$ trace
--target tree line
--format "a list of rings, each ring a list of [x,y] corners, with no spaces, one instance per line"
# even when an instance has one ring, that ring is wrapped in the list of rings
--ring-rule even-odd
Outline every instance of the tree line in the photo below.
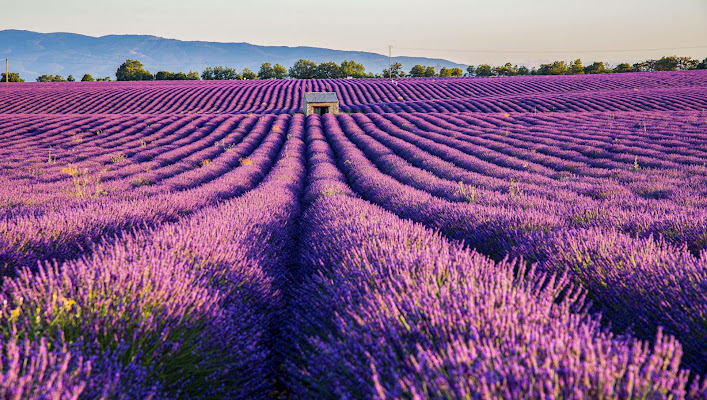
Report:
[[[469,66],[465,75],[483,77],[502,76],[537,75],[565,75],[611,73],[662,71],[689,70],[698,69],[707,69],[707,58],[701,61],[695,60],[690,57],[666,56],[656,60],[652,59],[639,62],[634,64],[622,63],[615,66],[599,61],[595,61],[588,65],[583,65],[581,59],[577,59],[568,63],[564,61],[556,61],[536,67],[528,68],[524,66],[513,65],[509,62],[501,66],[491,66],[487,64],[482,64],[478,66]]]
[[[43,74],[36,79],[37,82],[73,82],[77,80],[71,75],[69,75],[65,78],[60,75]],[[88,74],[84,74],[80,81],[111,81],[110,77],[98,78],[94,79],[92,75]]]
[[[310,60],[301,59],[288,69],[279,64],[263,63],[257,73],[245,67],[240,73],[233,68],[224,66],[208,67],[199,75],[191,70],[189,74],[160,71],[153,77],[137,60],[127,60],[118,70],[116,74],[118,80],[164,80],[173,79],[232,80],[283,79],[287,78],[300,79],[381,78],[392,78],[453,77],[472,76],[481,77],[531,75],[559,75],[613,73],[707,69],[707,58],[701,61],[688,57],[666,56],[659,59],[642,61],[634,64],[622,63],[612,66],[599,60],[585,66],[580,59],[569,62],[557,61],[530,68],[523,66],[514,65],[509,62],[500,66],[492,66],[485,64],[467,67],[466,72],[459,68],[436,67],[417,64],[409,72],[405,72],[400,63],[394,63],[390,69],[385,69],[378,75],[366,71],[363,65],[352,60],[345,60],[340,64],[333,62],[325,62],[318,64]]]
[[[139,60],[126,60],[116,71],[117,81],[186,80],[227,80],[284,79],[288,78],[299,79],[383,78],[462,77],[520,76],[525,75],[563,75],[663,71],[707,69],[707,58],[701,61],[688,57],[666,56],[656,60],[647,60],[632,64],[622,63],[615,66],[599,61],[595,61],[588,65],[583,65],[580,58],[570,62],[562,61],[555,61],[535,67],[518,66],[508,62],[500,66],[493,66],[486,64],[468,66],[465,73],[461,68],[436,67],[417,64],[409,72],[405,72],[400,63],[393,64],[390,69],[384,69],[379,75],[366,71],[363,65],[352,60],[345,60],[340,64],[333,62],[325,62],[318,64],[310,60],[301,59],[288,69],[279,64],[263,63],[257,73],[247,68],[239,72],[233,68],[225,66],[208,67],[200,74],[194,71],[178,72],[160,71],[152,75]],[[65,78],[59,75],[44,74],[36,78],[36,82],[72,82],[76,79],[71,74]],[[110,77],[94,79],[90,74],[85,74],[80,81],[111,81]],[[23,82],[18,73],[9,72],[9,82]],[[0,76],[0,83],[7,81],[3,72]]]
[[[44,74],[36,78],[36,82],[73,82],[77,80],[72,76],[74,75],[69,75],[65,78],[60,75]],[[19,73],[9,72],[9,78],[7,81],[12,82],[25,82],[25,80],[20,77]],[[81,81],[111,81],[110,77],[100,78],[95,79],[89,74],[84,74]],[[6,73],[0,73],[0,83],[6,82]]]
[[[351,60],[345,60],[340,64],[333,62],[323,62],[319,64],[307,59],[299,59],[288,70],[280,64],[263,63],[257,73],[245,67],[240,73],[232,67],[224,66],[208,67],[199,75],[191,70],[188,74],[161,71],[153,76],[138,60],[128,60],[117,69],[116,76],[118,81],[131,80],[199,80],[227,80],[284,79],[288,78],[299,79],[331,79],[354,78],[376,78],[431,77],[435,76],[446,77],[463,76],[463,70],[459,68],[449,68],[443,67],[438,70],[433,67],[418,65],[414,66],[408,74],[404,72],[400,63],[393,64],[391,70],[385,69],[379,74],[374,74],[366,71],[364,65]]]

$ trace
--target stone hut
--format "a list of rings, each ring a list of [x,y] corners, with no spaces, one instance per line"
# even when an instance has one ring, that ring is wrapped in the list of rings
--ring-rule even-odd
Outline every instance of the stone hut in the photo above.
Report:
[[[309,92],[304,94],[303,101],[303,111],[306,116],[313,114],[322,115],[327,113],[338,114],[339,112],[339,102],[337,94],[334,92]]]

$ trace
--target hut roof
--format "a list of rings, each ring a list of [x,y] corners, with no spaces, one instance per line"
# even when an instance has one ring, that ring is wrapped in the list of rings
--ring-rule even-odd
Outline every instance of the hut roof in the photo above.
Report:
[[[327,103],[338,102],[338,95],[334,92],[309,92],[305,94],[305,101],[308,103]]]

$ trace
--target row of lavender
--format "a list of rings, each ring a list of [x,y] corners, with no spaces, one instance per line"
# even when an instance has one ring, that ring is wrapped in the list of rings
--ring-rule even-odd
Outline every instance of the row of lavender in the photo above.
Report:
[[[280,316],[283,303],[280,289],[295,243],[295,224],[304,178],[304,117],[282,119],[277,136],[280,146],[261,145],[257,150],[270,147],[268,154],[253,157],[253,164],[236,168],[228,174],[245,176],[257,171],[261,178],[250,177],[253,188],[237,198],[208,207],[178,220],[103,241],[77,259],[64,262],[42,262],[37,272],[21,266],[16,277],[6,279],[0,291],[2,306],[0,313],[0,395],[4,398],[87,398],[265,398],[274,388],[275,374],[273,324]],[[203,192],[183,192],[184,202],[203,206]],[[272,169],[263,164],[253,167],[259,162],[275,163]],[[234,188],[239,185],[232,179],[225,185]]]
[[[460,78],[456,79],[348,80],[301,80],[193,82],[121,82],[36,83],[18,84],[0,88],[4,100],[0,106],[0,114],[131,114],[200,113],[290,113],[300,111],[302,91],[336,91],[344,111],[393,112],[405,111],[444,112],[474,111],[479,112],[512,112],[573,111],[592,110],[599,106],[607,110],[662,110],[701,109],[705,108],[704,95],[707,84],[707,72],[693,71],[607,75],[479,79]]]
[[[478,158],[484,147],[459,149],[449,142],[425,139],[425,134],[394,129],[384,117],[373,115],[325,116],[322,121],[325,133],[336,153],[338,164],[356,194],[402,217],[439,230],[447,237],[460,240],[499,261],[508,254],[525,257],[527,261],[538,262],[540,271],[558,274],[567,272],[571,281],[586,288],[597,309],[603,311],[619,333],[629,328],[641,337],[651,339],[661,327],[678,338],[686,350],[685,365],[702,373],[707,369],[707,268],[705,253],[707,246],[707,225],[704,204],[685,204],[683,197],[642,198],[628,191],[633,197],[592,197],[594,187],[626,183],[617,180],[594,181],[592,175],[570,174],[569,180],[557,181],[536,173],[524,173],[509,167],[514,157],[503,157],[505,166],[484,164]],[[666,175],[677,174],[673,186],[683,185],[688,198],[705,196],[705,169],[667,169]],[[657,175],[654,171],[633,171],[625,164],[626,174],[635,174],[638,182]],[[501,179],[515,176],[516,182],[528,181],[527,185],[501,184]],[[707,120],[697,124],[705,132]],[[377,130],[375,121],[387,128]]]
[[[366,115],[340,116],[332,127],[334,134],[338,129],[361,148],[364,158],[373,162],[377,168],[401,182],[451,202],[534,211],[540,214],[557,217],[583,227],[602,225],[615,226],[628,233],[644,235],[660,234],[677,244],[686,244],[696,253],[705,247],[704,198],[707,185],[700,147],[704,148],[699,132],[707,129],[707,121],[702,121],[700,113],[650,115],[653,120],[646,125],[634,123],[618,125],[617,131],[608,133],[596,132],[593,137],[594,151],[585,156],[574,149],[588,150],[574,133],[585,131],[585,125],[561,118],[555,123],[540,123],[536,120],[532,127],[543,132],[545,137],[530,134],[516,121],[506,122],[499,118],[499,126],[482,133],[463,127],[467,120],[432,114],[410,115]],[[692,125],[693,134],[685,129],[667,141],[671,146],[650,143],[650,133],[642,131],[644,126],[659,125],[651,129],[665,129],[664,124],[657,124],[656,119],[670,120],[671,124],[682,117],[684,122],[673,127],[679,129]],[[629,116],[635,121],[645,121],[646,114]],[[554,134],[560,124],[565,133]],[[449,130],[450,120],[458,125]],[[633,136],[625,125],[631,125]]]
[[[401,97],[398,102],[381,102],[366,104],[358,104],[350,106],[346,110],[352,112],[382,113],[419,112],[444,113],[471,112],[486,113],[517,112],[523,113],[554,112],[609,111],[667,111],[704,110],[707,105],[705,98],[706,89],[702,87],[690,87],[686,88],[654,89],[640,89],[600,92],[545,93],[530,95],[517,95],[483,98],[471,97],[427,100],[405,101]]]
[[[577,171],[605,177],[612,173],[611,168],[623,168],[628,163],[638,162],[642,167],[669,168],[679,166],[701,165],[705,153],[701,127],[706,114],[702,113],[621,113],[503,114],[390,114],[382,116],[398,127],[417,135],[434,132],[451,141],[465,140],[514,157],[530,161],[529,171],[548,175],[535,167],[539,162],[554,162],[548,165],[556,171]],[[19,173],[30,179],[32,167],[49,162],[30,184],[68,178],[59,171],[68,164],[85,162],[111,168],[109,161],[143,161],[160,156],[151,164],[139,166],[144,169],[153,169],[175,161],[162,153],[173,154],[174,148],[213,145],[218,148],[230,147],[222,134],[234,124],[243,121],[241,131],[249,129],[257,118],[237,115],[229,118],[198,115],[189,117],[68,117],[4,117],[0,123],[0,136],[3,176],[10,177]],[[138,171],[136,163],[132,163],[133,169],[120,173],[126,175]],[[572,132],[561,132],[569,121]],[[256,121],[268,121],[272,118],[259,117]],[[203,157],[213,157],[214,153],[202,153]],[[552,155],[555,161],[546,161]],[[606,159],[615,156],[615,161]]]
[[[365,132],[359,133],[359,141],[368,136],[384,143],[418,167],[427,168],[443,180],[432,181],[419,170],[399,179],[451,201],[472,201],[482,205],[532,208],[547,214],[556,214],[560,206],[571,204],[562,218],[582,227],[619,224],[628,233],[661,234],[676,243],[687,243],[696,254],[704,243],[704,184],[699,167],[693,171],[689,169],[702,159],[700,129],[705,129],[700,114],[644,114],[629,115],[583,114],[571,117],[536,116],[420,115],[353,116]],[[166,131],[175,130],[176,134],[153,146],[143,149],[133,137],[130,160],[145,161],[162,149],[168,150],[147,165],[164,165],[170,186],[161,182],[142,188],[141,193],[159,193],[161,189],[174,190],[197,186],[231,168],[260,141],[270,118],[247,117],[247,122],[226,135],[239,118],[214,130],[217,120],[203,126],[211,133],[202,144],[200,129],[182,131],[167,123]],[[6,259],[13,249],[36,254],[26,262],[32,264],[41,253],[63,257],[45,243],[53,238],[54,246],[73,248],[74,232],[80,232],[82,246],[105,233],[126,225],[154,222],[152,214],[125,217],[118,209],[115,217],[94,224],[83,220],[95,219],[102,203],[68,209],[62,201],[62,209],[46,218],[37,219],[43,212],[6,221],[5,232],[23,226],[29,229],[16,229],[6,245]],[[65,153],[68,157],[76,150],[85,153],[88,160],[102,159],[99,155],[88,157],[98,142],[116,142],[108,129],[95,137],[87,131],[85,142],[77,142],[49,129],[32,140],[45,148],[54,144],[61,151],[61,140],[71,144]],[[148,207],[158,207],[156,220],[171,218],[190,209],[159,210],[174,202],[161,197],[148,203]],[[671,176],[651,181],[657,171],[630,171],[633,163],[669,171]],[[258,124],[242,147],[227,151],[226,139],[236,141],[254,124]],[[144,163],[134,162],[121,169],[123,176],[142,181],[143,177],[131,172],[144,167]],[[190,158],[203,158],[218,153],[213,164],[189,170],[195,164]],[[56,196],[56,187],[70,187],[68,182],[48,180],[47,197]],[[566,134],[552,135],[558,122],[565,128],[576,124],[577,128]],[[22,143],[8,146],[6,154],[28,150]],[[36,194],[41,185],[33,181],[30,201],[37,204]],[[138,203],[126,201],[119,206],[109,205],[107,211]],[[55,224],[54,219],[75,219],[68,224]],[[21,181],[12,180],[13,188],[26,188]],[[23,199],[14,191],[5,191],[13,199]],[[191,128],[202,125],[205,118],[199,117]],[[196,156],[184,156],[193,149],[199,150]],[[66,213],[79,210],[79,219]],[[437,157],[423,158],[425,150]],[[593,146],[582,145],[591,136]],[[125,194],[125,181],[117,193]],[[680,132],[668,138],[666,131]],[[109,185],[112,178],[108,175],[103,184]],[[61,119],[53,125],[66,126]],[[181,141],[194,141],[186,147]],[[32,241],[38,235],[41,245]],[[368,157],[379,158],[369,151]],[[35,126],[32,133],[42,128]]]
[[[582,290],[570,284],[570,277],[527,268],[521,262],[493,261],[418,224],[407,221],[355,196],[366,178],[355,174],[361,163],[336,136],[333,119],[311,117],[308,121],[308,180],[303,203],[306,207],[301,224],[301,242],[297,274],[289,290],[291,316],[287,330],[295,343],[293,355],[284,361],[288,372],[284,381],[294,398],[680,398],[705,396],[705,385],[700,390],[697,379],[687,391],[687,372],[679,369],[681,349],[677,341],[658,332],[651,347],[628,336],[615,336],[602,329],[597,318],[588,314]],[[376,188],[389,202],[398,194],[410,201],[414,200],[404,188],[393,185]],[[347,167],[337,167],[337,159]]]
[[[355,197],[357,193],[405,218],[417,220],[471,244],[500,239],[502,250],[519,232],[534,239],[534,233],[517,228],[534,210],[469,205],[469,191],[456,201],[430,195],[401,182],[404,176],[376,166],[355,143],[356,123],[370,131],[368,138],[383,138],[371,130],[375,116],[308,117],[293,116],[252,120],[248,133],[239,143],[253,163],[228,168],[222,176],[179,192],[167,190],[137,202],[105,201],[100,208],[78,207],[75,215],[44,213],[40,230],[34,221],[7,231],[32,240],[31,244],[12,247],[9,265],[20,272],[3,283],[2,331],[3,397],[38,397],[51,392],[67,398],[126,397],[227,397],[258,398],[284,390],[295,397],[413,397],[458,398],[471,397],[680,398],[704,394],[696,379],[688,392],[688,371],[679,369],[682,349],[677,341],[658,332],[651,347],[628,336],[615,336],[602,329],[597,318],[587,314],[582,290],[569,284],[577,275],[551,277],[555,270],[545,261],[538,270],[526,269],[521,262],[496,262]],[[416,160],[432,166],[433,153],[418,149]],[[539,199],[553,198],[528,178]],[[556,202],[576,191],[558,187]],[[119,210],[139,210],[141,218],[126,217]],[[518,179],[543,176],[518,169]],[[29,267],[52,257],[66,262],[43,262],[37,271]],[[165,218],[160,207],[172,205],[174,213]],[[235,120],[226,132],[236,132],[243,127]],[[514,168],[501,164],[499,173],[512,173]],[[510,185],[499,199],[514,196]],[[307,209],[300,221],[300,203]],[[217,200],[241,195],[222,204]],[[545,254],[534,248],[537,260]]]
[[[2,181],[15,186],[12,192],[3,192],[2,203],[8,208],[43,204],[53,198],[64,201],[106,196],[138,197],[142,191],[156,192],[158,186],[162,190],[184,189],[184,184],[169,179],[197,167],[216,168],[211,163],[228,153],[236,154],[241,141],[249,131],[264,132],[274,117],[223,116],[214,118],[195,117],[46,117],[30,116],[2,118],[0,130]],[[91,183],[101,192],[84,193],[70,183],[76,182],[84,184]]]
[[[132,162],[118,163],[111,181],[111,174],[97,182],[103,189],[113,184],[119,188],[124,185],[124,181],[144,183],[143,174],[129,173],[150,164],[157,166],[144,172],[160,178],[148,185],[137,185],[130,191],[83,198],[75,192],[76,177],[60,171],[68,169],[80,170],[84,164],[70,164],[76,159],[58,160],[56,167],[51,166],[46,182],[38,182],[33,176],[29,183],[22,179],[7,179],[5,192],[10,201],[23,203],[24,207],[9,207],[4,209],[5,217],[0,222],[0,264],[6,266],[5,273],[11,275],[18,266],[34,266],[38,260],[55,258],[61,260],[75,257],[106,235],[116,235],[135,227],[152,226],[175,220],[206,206],[243,194],[259,183],[270,169],[274,155],[279,152],[285,139],[289,116],[257,118],[228,118],[216,130],[212,125],[205,143],[200,140],[198,130],[193,129],[183,132],[171,124],[166,124],[166,129],[175,129],[165,140],[174,140],[178,144],[152,148],[146,147],[132,156]],[[191,157],[203,157],[205,151],[214,156],[207,164],[185,162]],[[51,179],[56,169],[60,169],[59,174],[68,176],[72,181]],[[187,146],[179,146],[183,136],[195,141]],[[67,189],[66,199],[56,195]],[[99,162],[89,155],[86,162]],[[142,135],[130,139],[136,143]],[[232,142],[225,147],[220,145],[225,141]],[[220,146],[210,145],[218,141]]]

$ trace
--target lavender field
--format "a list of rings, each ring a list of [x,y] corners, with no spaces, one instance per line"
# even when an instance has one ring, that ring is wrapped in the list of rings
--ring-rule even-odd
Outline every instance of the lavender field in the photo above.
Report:
[[[707,292],[707,70],[676,72],[494,78],[227,81],[20,83],[0,88],[0,399],[330,398],[335,399],[703,399],[707,394]],[[337,91],[343,113],[307,116],[299,113],[304,85],[308,91]]]

